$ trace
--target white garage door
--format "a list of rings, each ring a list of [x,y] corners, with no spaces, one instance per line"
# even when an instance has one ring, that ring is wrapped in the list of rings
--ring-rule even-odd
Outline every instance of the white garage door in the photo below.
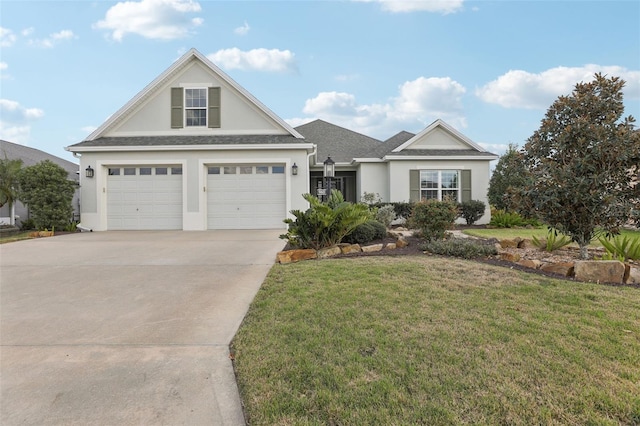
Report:
[[[182,215],[182,168],[177,166],[127,166],[119,167],[115,166],[108,169],[107,188],[107,230],[178,230],[183,228]]]
[[[212,165],[208,167],[207,189],[208,229],[281,229],[286,227],[282,220],[286,218],[286,190],[285,169],[284,165]]]

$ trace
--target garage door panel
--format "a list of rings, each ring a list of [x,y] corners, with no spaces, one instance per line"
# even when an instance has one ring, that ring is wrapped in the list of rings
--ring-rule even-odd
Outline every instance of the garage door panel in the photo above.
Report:
[[[286,182],[284,174],[271,174],[271,167],[268,167],[268,173],[264,173],[265,167],[259,168],[260,173],[255,172],[259,169],[253,165],[250,173],[224,174],[225,169],[221,168],[222,173],[208,175],[207,184],[208,229],[281,229],[285,227],[282,221],[286,216]],[[243,170],[243,166],[226,166],[239,171]]]
[[[182,175],[140,175],[140,168],[126,166],[135,170],[135,174],[125,175],[108,176],[107,183],[107,229],[114,230],[149,230],[182,229]],[[149,169],[153,171],[154,167],[144,166],[145,172]]]

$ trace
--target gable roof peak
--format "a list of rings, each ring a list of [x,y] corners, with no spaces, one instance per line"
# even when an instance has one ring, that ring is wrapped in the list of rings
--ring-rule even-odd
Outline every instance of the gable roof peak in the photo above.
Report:
[[[415,135],[404,143],[395,148],[392,152],[397,153],[409,147],[414,143],[437,128],[441,128],[451,134],[457,139],[470,147],[470,148],[479,152],[488,152],[483,148],[474,142],[466,136],[445,122],[441,119],[437,119],[419,133]]]
[[[175,61],[163,72],[137,94],[115,113],[110,116],[105,122],[88,136],[85,140],[89,141],[94,140],[102,136],[109,128],[123,117],[138,104],[145,99],[174,74],[178,70],[182,68],[195,59],[199,61],[211,71],[236,90],[260,110],[285,129],[288,133],[297,138],[304,139],[304,137],[283,120],[234,80],[227,74],[204,55],[195,48],[191,48]]]

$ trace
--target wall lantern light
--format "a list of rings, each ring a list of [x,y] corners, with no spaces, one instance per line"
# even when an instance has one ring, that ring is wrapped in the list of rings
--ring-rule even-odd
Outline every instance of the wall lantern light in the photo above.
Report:
[[[85,176],[88,178],[93,178],[94,176],[94,169],[91,168],[91,166],[88,166],[85,170]]]
[[[292,172],[292,176],[293,174],[294,176],[298,174],[298,167],[296,163],[294,161],[294,165],[293,163],[291,170]]]
[[[324,162],[324,177],[327,178],[333,178],[335,175],[335,163],[331,158],[329,155],[326,160]]]

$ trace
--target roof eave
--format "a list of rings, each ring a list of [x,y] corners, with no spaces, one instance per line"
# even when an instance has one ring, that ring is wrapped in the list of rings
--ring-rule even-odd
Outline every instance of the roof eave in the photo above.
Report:
[[[305,149],[308,153],[313,151],[314,145],[309,143],[297,143],[293,144],[225,144],[215,145],[211,144],[203,145],[155,145],[143,146],[139,145],[131,146],[71,146],[65,147],[65,150],[75,153],[106,152],[136,152],[171,151],[191,151],[202,150],[213,151],[236,150],[278,150]]]

